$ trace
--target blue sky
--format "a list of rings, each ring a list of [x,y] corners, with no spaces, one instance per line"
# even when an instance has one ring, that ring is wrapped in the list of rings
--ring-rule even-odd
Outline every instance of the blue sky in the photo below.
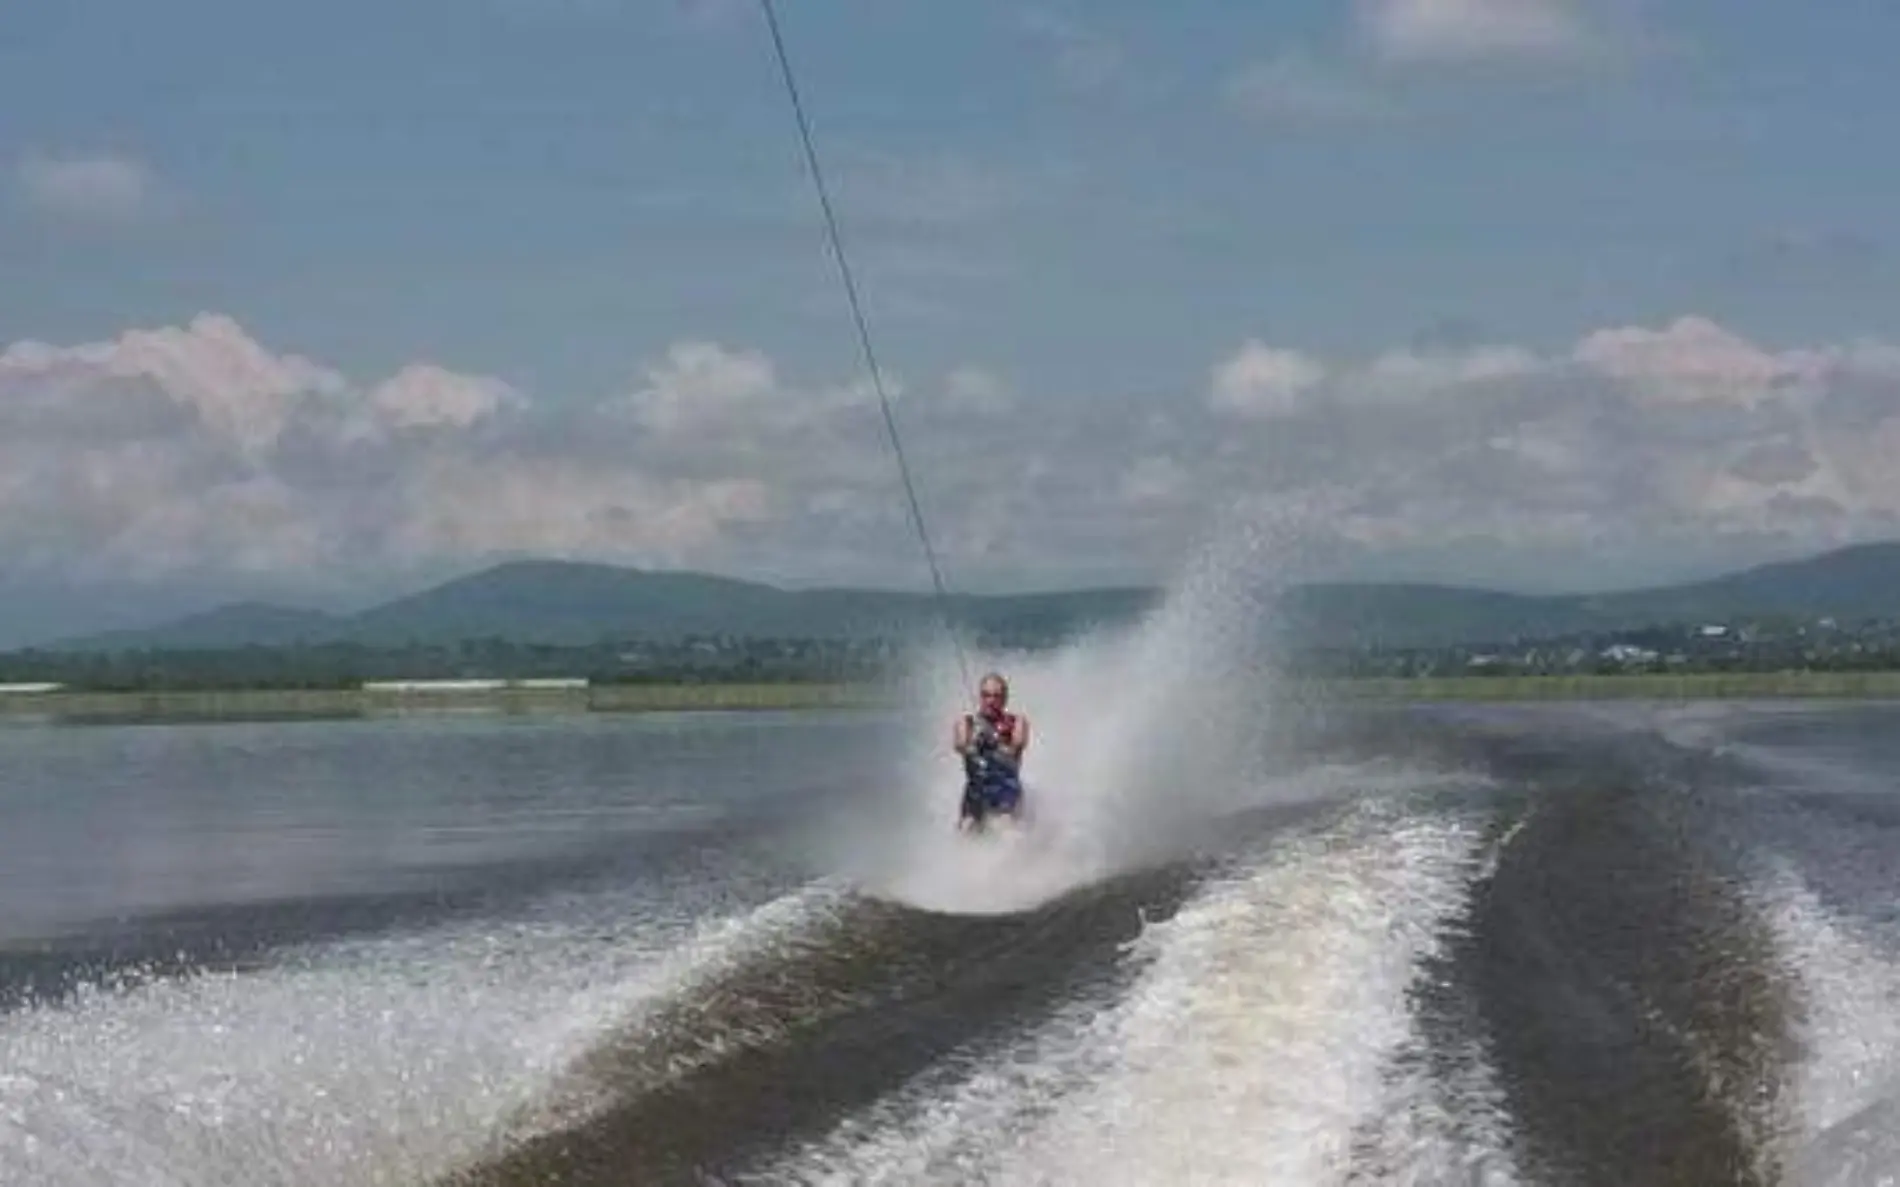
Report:
[[[1800,354],[1895,338],[1900,155],[1891,150],[1900,84],[1889,66],[1900,10],[1867,0],[1812,5],[1614,0],[1376,0],[1256,5],[808,0],[779,8],[886,363],[920,400],[964,382],[1005,393],[1017,431],[1115,416],[1204,420],[1215,374],[1250,343],[1335,362],[1508,347],[1550,363],[1596,332],[1703,319],[1744,347],[1798,369]],[[533,441],[642,385],[680,342],[769,359],[773,391],[848,389],[858,361],[758,6],[745,1],[475,0],[309,6],[69,0],[16,13],[0,53],[0,164],[8,185],[0,211],[0,339],[71,349],[220,316],[271,357],[304,356],[362,393],[419,361],[505,385],[534,410]],[[1820,447],[1810,407],[1805,447],[1841,477],[1840,516],[1677,525],[1722,545],[1685,557],[1679,535],[1617,545],[1619,579],[1879,533],[1894,510]],[[1552,579],[1545,554],[1587,557],[1579,536],[1472,529],[1395,540],[1409,570]],[[601,538],[577,550],[819,579],[841,572],[912,582],[914,562],[805,573],[718,532],[718,547],[656,551],[647,540]],[[1098,523],[1070,525],[1093,551],[1065,569],[1053,537],[1023,548],[1046,563],[1034,583],[1166,570],[1177,558]],[[1198,449],[1229,435],[1205,425],[1201,447],[1099,431],[1100,465],[1205,471]],[[1341,466],[1381,464],[1343,420],[1349,400],[1301,409],[1334,425]],[[770,479],[761,498],[805,511],[823,493]],[[961,560],[1002,585],[1012,579],[994,541]],[[978,496],[940,468],[934,488],[952,516]],[[204,402],[148,369],[118,367],[178,403]],[[1042,505],[1017,457],[1015,516]],[[248,481],[287,482],[279,461],[253,459]],[[1606,573],[1600,556],[1555,581]],[[1763,442],[1736,437],[1724,465]],[[1194,506],[1232,500],[1201,488]]]
[[[1755,335],[1880,332],[1900,271],[1865,259],[1829,259],[1828,242],[1881,241],[1900,181],[1889,118],[1897,85],[1882,65],[1900,16],[1878,4],[1574,7],[1630,41],[1619,60],[1596,62],[1370,64],[1350,5],[939,5],[842,1],[788,6],[783,19],[892,362],[934,366],[974,353],[1006,358],[1049,384],[1166,386],[1241,335],[1265,332],[1318,348],[1373,349],[1457,321],[1515,340],[1556,341],[1609,321],[1701,311]],[[149,170],[165,207],[137,227],[86,240],[15,215],[0,242],[18,267],[0,302],[7,336],[80,341],[213,308],[346,367],[390,368],[419,353],[581,395],[623,379],[641,350],[695,333],[740,337],[804,367],[835,367],[849,352],[757,6],[733,0],[692,5],[563,0],[301,6],[77,1],[31,8],[0,59],[7,154],[112,153]],[[1396,115],[1251,117],[1227,93],[1236,75],[1294,56],[1339,89],[1390,94]]]

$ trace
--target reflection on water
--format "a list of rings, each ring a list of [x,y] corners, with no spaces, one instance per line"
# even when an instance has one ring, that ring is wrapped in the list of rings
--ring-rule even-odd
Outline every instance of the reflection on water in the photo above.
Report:
[[[749,803],[826,786],[876,743],[877,733],[851,714],[656,714],[618,717],[404,719],[297,723],[3,728],[0,736],[0,943],[121,917],[200,905],[429,888],[457,869],[598,853],[647,834],[709,826]]]

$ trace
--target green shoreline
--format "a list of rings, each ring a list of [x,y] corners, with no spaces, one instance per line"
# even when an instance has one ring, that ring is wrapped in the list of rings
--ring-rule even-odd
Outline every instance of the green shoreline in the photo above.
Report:
[[[1458,701],[1503,702],[1617,700],[1667,701],[1812,699],[1875,700],[1900,697],[1900,670],[1846,671],[1789,671],[1532,675],[1331,679],[1310,681],[1307,686],[1324,695],[1347,701]]]
[[[607,685],[578,688],[279,689],[6,692],[0,695],[0,718],[116,721],[330,719],[448,713],[541,714],[799,710],[874,707],[889,697],[872,684],[786,683],[698,683]]]
[[[272,689],[105,691],[65,690],[0,692],[0,719],[106,720],[133,721],[319,719],[446,713],[534,714],[793,710],[879,708],[895,703],[890,687],[870,683],[756,682],[601,685],[580,688]],[[1287,690],[1303,699],[1369,702],[1510,702],[1630,699],[1669,701],[1736,699],[1900,699],[1900,670],[1586,675],[1310,679],[1293,681]]]

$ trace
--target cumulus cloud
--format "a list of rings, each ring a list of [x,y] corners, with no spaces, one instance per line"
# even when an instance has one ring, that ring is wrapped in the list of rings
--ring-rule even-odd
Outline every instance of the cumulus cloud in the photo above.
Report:
[[[1900,479],[1881,451],[1900,443],[1900,375],[1891,346],[1877,342],[1770,348],[1702,317],[1687,316],[1661,326],[1613,326],[1587,333],[1567,350],[1545,352],[1500,345],[1434,353],[1394,352],[1364,360],[1299,360],[1246,342],[1216,371],[1205,396],[1211,412],[1260,438],[1246,456],[1273,471],[1304,510],[1309,530],[1377,548],[1558,547],[1578,548],[1578,576],[1588,572],[1588,550],[1611,545],[1669,569],[1689,550],[1709,552],[1718,539],[1750,540],[1768,548],[1821,548],[1850,539],[1887,536],[1900,524]],[[1270,426],[1258,423],[1262,408],[1274,413]]]
[[[1556,349],[1497,343],[1405,347],[1342,358],[1246,339],[1175,396],[1052,397],[973,364],[894,384],[895,410],[928,520],[954,585],[1014,587],[1160,578],[1216,521],[1259,517],[1305,538],[1310,555],[1407,557],[1445,576],[1518,575],[1591,582],[1612,550],[1632,564],[1670,565],[1729,548],[1798,549],[1893,533],[1900,513],[1900,348],[1880,341],[1770,345],[1699,316],[1657,324],[1601,326]],[[15,575],[218,579],[269,574],[286,582],[345,573],[372,577],[524,554],[717,569],[788,581],[920,585],[925,575],[875,395],[862,381],[802,380],[756,349],[710,339],[676,341],[639,365],[622,390],[559,401],[430,361],[368,378],[262,344],[228,316],[210,315],[74,347],[22,341],[0,352],[0,541]]]
[[[50,155],[37,153],[27,156],[16,165],[15,178],[21,196],[31,207],[56,216],[105,221],[125,221],[139,216],[149,208],[156,190],[155,178],[145,165],[126,156],[111,154],[70,154]]]
[[[1376,52],[1388,59],[1404,61],[1452,61],[1503,58],[1545,58],[1569,56],[1591,48],[1597,38],[1580,13],[1576,0],[1360,0],[1358,15],[1361,31]]]
[[[1217,410],[1249,417],[1289,416],[1300,410],[1302,399],[1327,377],[1324,365],[1298,351],[1271,347],[1251,338],[1232,356],[1214,368],[1210,402]]]
[[[863,381],[799,384],[759,351],[709,340],[677,341],[646,362],[624,389],[589,400],[540,400],[492,377],[460,373],[436,362],[415,362],[386,377],[364,378],[261,344],[231,317],[206,313],[181,326],[131,330],[112,340],[67,346],[25,340],[0,351],[0,543],[16,567],[51,577],[146,578],[369,573],[477,563],[501,555],[588,557],[632,564],[723,567],[815,580],[836,575],[907,583],[908,526],[874,393]],[[999,518],[1025,510],[994,465],[1016,441],[1007,419],[1016,396],[1004,378],[967,365],[923,386],[918,400],[894,377],[887,389],[923,443],[915,457],[948,507],[968,506],[967,539],[1000,540]]]
[[[1813,388],[1826,374],[1830,364],[1825,356],[1804,350],[1772,354],[1705,318],[1686,317],[1661,330],[1633,327],[1604,330],[1589,335],[1577,346],[1576,357],[1585,364],[1625,382],[1642,398],[1664,403],[1703,403],[1736,405],[1751,408]]]
[[[1478,67],[1529,66],[1546,78],[1554,66],[1614,65],[1654,51],[1662,42],[1600,0],[1355,0],[1340,10],[1346,14],[1339,44],[1317,53],[1289,47],[1247,63],[1226,78],[1223,90],[1228,107],[1240,116],[1261,123],[1293,126],[1380,123],[1407,117],[1429,79],[1445,76],[1470,77]]]
[[[740,421],[768,418],[789,429],[784,419],[794,411],[793,406],[772,400],[779,386],[772,363],[758,352],[730,350],[714,342],[690,341],[672,345],[665,360],[646,369],[647,384],[630,395],[626,401],[641,424],[655,433],[682,435],[716,433],[734,428]]]
[[[391,426],[402,428],[441,426],[465,428],[494,417],[505,408],[520,407],[521,397],[510,386],[498,380],[455,373],[433,363],[416,363],[403,367],[397,374],[373,387],[368,396],[374,413]]]
[[[1004,380],[983,368],[966,365],[953,370],[944,378],[943,393],[947,408],[954,412],[980,417],[1008,415],[1015,407],[1014,394]]]
[[[91,399],[124,400],[131,391],[143,389],[165,409],[194,417],[205,431],[245,453],[266,444],[280,434],[298,396],[336,392],[343,386],[342,377],[301,357],[273,355],[253,341],[228,317],[204,314],[187,327],[129,331],[115,341],[64,348],[29,340],[14,344],[0,354],[0,381],[10,400],[55,400],[79,410]]]

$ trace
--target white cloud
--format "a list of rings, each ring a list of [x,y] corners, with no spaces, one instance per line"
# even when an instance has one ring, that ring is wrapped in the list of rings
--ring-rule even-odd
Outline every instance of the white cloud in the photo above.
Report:
[[[779,411],[772,399],[779,385],[772,363],[758,352],[730,350],[714,342],[690,341],[671,345],[665,361],[646,369],[647,385],[631,394],[628,399],[642,425],[658,434],[679,434],[727,428],[738,418],[768,417]]]
[[[1634,326],[1601,330],[1586,337],[1576,348],[1576,359],[1628,384],[1643,397],[1660,402],[1732,404],[1751,407],[1809,389],[1823,377],[1828,360],[1805,350],[1775,355],[1703,317],[1685,317],[1659,331]]]
[[[1621,326],[1588,333],[1566,350],[1545,353],[1507,345],[1431,355],[1399,350],[1362,361],[1317,361],[1247,342],[1217,372],[1209,399],[1218,411],[1271,411],[1267,424],[1230,414],[1230,479],[1250,482],[1318,538],[1416,555],[1434,553],[1452,571],[1476,547],[1519,552],[1522,577],[1537,574],[1529,550],[1572,549],[1570,581],[1589,581],[1604,552],[1670,570],[1740,539],[1778,548],[1820,548],[1848,539],[1888,536],[1900,525],[1900,479],[1886,459],[1900,446],[1900,368],[1890,345],[1866,342],[1771,349],[1702,317],[1685,317],[1659,327]]]
[[[1225,80],[1222,97],[1237,114],[1256,121],[1286,125],[1366,123],[1402,118],[1417,98],[1431,98],[1430,81],[1452,75],[1467,79],[1481,67],[1529,67],[1539,79],[1551,77],[1555,68],[1599,67],[1637,61],[1665,48],[1665,41],[1605,0],[1351,0],[1340,44],[1321,54],[1291,47],[1247,64]]]
[[[420,362],[367,386],[298,356],[271,353],[226,316],[204,315],[184,326],[131,331],[112,341],[65,348],[25,341],[0,353],[0,470],[14,481],[0,488],[0,547],[41,569],[95,577],[247,572],[318,573],[338,566],[360,570],[518,550],[678,562],[716,548],[723,529],[767,515],[772,505],[768,482],[739,471],[706,475],[668,473],[668,454],[718,422],[731,425],[773,380],[769,364],[696,342],[676,346],[635,405],[646,424],[631,432],[613,401],[569,424],[499,381]],[[786,423],[766,416],[748,430],[756,438]]]
[[[147,211],[156,191],[156,182],[148,167],[128,157],[110,154],[35,155],[26,156],[16,167],[16,182],[23,198],[33,207],[58,216],[105,221],[126,221]]]
[[[1463,385],[1476,385],[1525,376],[1538,368],[1540,362],[1531,351],[1511,346],[1487,346],[1464,351],[1425,353],[1405,349],[1380,355],[1364,367],[1354,386],[1358,392],[1375,397],[1387,396],[1401,399]]]
[[[1248,340],[1237,353],[1213,370],[1210,404],[1217,410],[1245,417],[1270,417],[1291,415],[1299,411],[1303,396],[1317,388],[1327,375],[1324,365],[1297,351],[1270,347],[1256,340]]]
[[[209,432],[244,452],[266,446],[279,435],[299,396],[340,391],[346,383],[341,376],[298,356],[267,353],[229,317],[206,314],[195,318],[188,326],[128,331],[115,341],[62,349],[34,341],[18,342],[0,354],[0,392],[65,392],[77,400],[116,381],[135,381],[150,385],[179,407],[191,411]]]
[[[716,553],[723,533],[737,524],[763,520],[771,510],[771,491],[761,480],[734,477],[700,481],[658,478],[634,466],[580,464],[558,457],[478,457],[450,454],[428,459],[398,487],[403,515],[396,521],[386,546],[409,554],[438,557],[470,557],[525,552],[548,556],[637,558],[649,565],[682,566]]]
[[[1504,58],[1545,58],[1569,56],[1591,48],[1597,39],[1572,0],[1359,0],[1358,16],[1361,33],[1380,56],[1393,61],[1453,61]]]
[[[416,363],[403,367],[396,375],[376,386],[369,394],[370,403],[386,422],[399,428],[431,426],[466,428],[520,403],[520,396],[508,385],[492,378],[462,375],[430,363]]]
[[[1204,373],[1198,398],[1111,396],[1021,402],[1006,377],[970,364],[900,400],[900,426],[923,506],[953,585],[1156,579],[1204,528],[1243,507],[1305,537],[1317,556],[1376,549],[1469,581],[1497,573],[1595,583],[1612,552],[1630,566],[1682,564],[1739,544],[1800,548],[1893,531],[1900,508],[1900,348],[1876,340],[1772,347],[1701,317],[1602,328],[1552,350],[1502,344],[1328,357],[1248,339]],[[755,349],[701,339],[659,350],[623,393],[559,403],[425,361],[367,380],[260,344],[228,317],[209,316],[77,347],[20,342],[0,353],[0,546],[18,571],[96,577],[385,575],[522,553],[756,573],[790,581],[919,583],[924,575],[875,397],[863,382],[804,382]]]
[[[1269,347],[1252,338],[1212,370],[1207,400],[1209,407],[1222,416],[1243,419],[1291,418],[1328,408],[1350,411],[1383,404],[1408,402],[1447,389],[1482,386],[1528,375],[1544,365],[1531,351],[1509,346],[1487,346],[1463,351],[1423,352],[1407,349],[1386,352],[1363,361],[1329,361],[1295,350]]]
[[[1001,378],[982,368],[967,365],[952,370],[944,380],[944,397],[948,408],[955,412],[976,417],[990,417],[1008,415],[1015,407],[1015,395]]]

